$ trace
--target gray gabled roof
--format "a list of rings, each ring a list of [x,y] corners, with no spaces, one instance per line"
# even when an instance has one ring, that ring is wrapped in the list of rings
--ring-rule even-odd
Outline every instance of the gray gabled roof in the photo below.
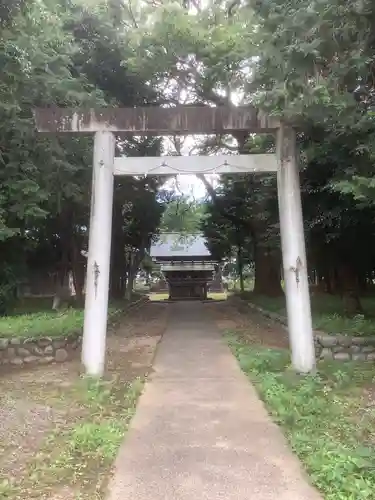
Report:
[[[211,255],[206,245],[206,239],[200,234],[188,234],[184,235],[177,233],[161,233],[156,241],[151,245],[150,254],[152,258],[175,258],[198,257],[210,257]]]

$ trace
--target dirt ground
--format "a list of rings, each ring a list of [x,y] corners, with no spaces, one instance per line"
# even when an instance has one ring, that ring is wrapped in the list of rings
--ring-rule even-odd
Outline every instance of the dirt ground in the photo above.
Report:
[[[288,348],[288,340],[287,333],[281,326],[249,308],[238,299],[233,297],[222,303],[213,303],[208,305],[210,312],[218,327],[223,332],[237,331],[248,343],[253,344],[262,345],[266,347],[283,348]]]
[[[66,396],[74,389],[80,376],[81,368],[78,355],[76,360],[61,364],[36,367],[32,369],[0,374],[0,498],[9,498],[2,495],[1,484],[12,478],[13,482],[21,479],[27,474],[30,461],[37,453],[46,435],[53,430],[62,429],[79,416],[81,409],[78,405],[71,404],[72,399]],[[107,365],[107,377],[117,376],[125,383],[148,374],[151,366],[156,347],[165,328],[167,310],[164,304],[148,304],[135,311],[130,312],[108,336]],[[55,500],[62,498],[68,500],[69,496],[63,491],[49,498]]]
[[[66,363],[37,367],[27,370],[0,373],[0,482],[11,477],[16,480],[27,474],[30,460],[38,451],[45,437],[52,430],[66,427],[69,423],[80,417],[81,410],[79,405],[70,404],[69,392],[73,391],[80,376],[81,367],[78,354],[77,359]],[[128,314],[109,334],[106,366],[107,376],[119,376],[124,383],[147,375],[150,371],[155,350],[167,322],[168,305],[156,302],[146,305]],[[221,332],[236,330],[249,342],[275,347],[287,347],[287,334],[282,328],[250,310],[243,310],[235,299],[206,305]],[[63,492],[60,496],[67,499],[68,495]]]
[[[51,472],[46,471],[46,480],[38,481],[29,481],[34,472],[30,465],[36,457],[41,456],[43,462],[46,452],[45,441],[53,433],[61,434],[60,443],[64,440],[64,431],[87,417],[86,410],[80,406],[80,398],[76,397],[77,383],[80,379],[81,369],[78,355],[77,360],[61,364],[37,367],[33,369],[0,373],[0,499],[17,500],[37,499],[42,500],[98,500],[104,498],[82,483],[77,486],[67,481],[53,481],[49,483],[47,477]],[[152,302],[133,311],[126,316],[113,328],[108,337],[106,376],[108,380],[115,378],[119,380],[120,386],[148,375],[152,369],[152,363],[157,345],[167,324],[169,306],[160,302]],[[279,325],[248,308],[237,299],[231,297],[226,301],[207,303],[205,306],[222,333],[237,332],[248,343],[274,348],[288,348],[287,332]],[[361,416],[373,412],[375,397],[374,383],[368,383],[364,389],[364,395]],[[1,485],[10,480],[23,483],[21,490],[8,489]],[[94,469],[87,477],[87,481],[95,483],[102,474],[98,469]],[[108,478],[108,468],[103,473],[103,482]]]

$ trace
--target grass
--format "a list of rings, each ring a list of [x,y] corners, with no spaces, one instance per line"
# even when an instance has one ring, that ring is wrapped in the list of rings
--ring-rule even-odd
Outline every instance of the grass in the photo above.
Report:
[[[19,483],[12,483],[10,479],[0,487],[0,498],[15,500],[23,498],[50,498],[51,494],[61,487],[67,485],[70,493],[74,492],[74,498],[82,500],[98,500],[104,498],[107,483],[113,463],[136,407],[136,403],[143,387],[143,380],[137,379],[132,383],[127,383],[115,377],[107,381],[82,378],[67,391],[59,394],[60,405],[67,405],[74,410],[71,420],[49,434],[37,455],[29,464],[27,474]]]
[[[318,294],[311,297],[311,301],[313,321],[314,328],[330,334],[340,334],[358,336],[375,336],[375,320],[374,316],[375,308],[375,297],[364,297],[361,301],[364,309],[367,314],[350,317],[345,316],[342,301],[340,297],[326,294]],[[272,298],[254,295],[251,293],[246,293],[244,298],[248,298],[251,302],[267,310],[281,315],[286,317],[285,297]]]
[[[0,317],[0,338],[23,338],[52,337],[58,337],[67,335],[73,333],[82,329],[84,315],[83,310],[73,309],[68,309],[62,312],[37,312],[29,314],[24,314],[16,316],[10,316]],[[121,310],[115,307],[109,307],[109,317],[113,319]]]
[[[248,345],[236,335],[231,335],[227,339],[242,369],[254,383],[273,418],[282,428],[291,446],[304,465],[313,483],[324,495],[325,500],[368,500],[374,498],[375,482],[375,407],[366,408],[363,400],[364,388],[374,382],[374,372],[372,364],[320,362],[317,375],[301,377],[293,373],[289,366],[289,356],[287,351],[254,347]]]
[[[0,338],[16,338],[61,337],[81,330],[83,328],[84,312],[82,308],[70,308],[57,312],[51,310],[51,299],[28,299],[20,302],[11,315],[0,317]],[[118,316],[126,308],[127,302],[123,301],[118,301],[110,305],[108,312],[109,319],[112,320]],[[137,300],[141,296],[135,295],[133,300]]]

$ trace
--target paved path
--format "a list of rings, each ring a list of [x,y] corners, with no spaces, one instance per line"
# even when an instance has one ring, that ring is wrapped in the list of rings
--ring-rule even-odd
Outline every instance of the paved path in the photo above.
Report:
[[[289,450],[279,429],[270,419],[253,388],[239,368],[229,349],[222,340],[214,324],[207,315],[204,305],[199,303],[177,303],[171,305],[171,312],[168,328],[158,348],[154,365],[154,372],[140,399],[137,411],[117,460],[115,474],[110,486],[109,500],[321,500],[320,496],[309,486],[297,460]]]

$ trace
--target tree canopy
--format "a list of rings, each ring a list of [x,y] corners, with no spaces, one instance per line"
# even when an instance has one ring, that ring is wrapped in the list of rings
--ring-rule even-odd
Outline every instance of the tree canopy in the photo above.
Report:
[[[1,255],[0,280],[5,298],[30,267],[62,277],[72,269],[78,291],[83,289],[85,260],[80,251],[86,248],[91,178],[92,138],[36,135],[31,111],[34,106],[173,106],[179,103],[215,106],[252,103],[272,115],[278,116],[297,128],[300,157],[302,195],[311,280],[327,291],[352,296],[372,285],[375,263],[373,254],[375,185],[374,174],[374,7],[372,2],[331,1],[231,0],[162,0],[115,2],[108,0],[32,0],[28,2],[4,0],[0,2],[0,53],[3,71],[0,77],[0,162],[0,249]],[[275,178],[271,175],[222,176],[214,187],[206,177],[200,177],[207,189],[206,203],[193,203],[181,196],[172,199],[163,189],[163,179],[127,179],[116,183],[114,209],[111,293],[122,296],[158,230],[193,232],[204,230],[213,253],[221,260],[235,254],[238,262],[255,264],[255,293],[270,295],[282,294],[278,214]],[[274,137],[235,132],[224,136],[193,137],[193,151],[200,154],[274,152]],[[118,149],[125,155],[157,155],[163,152],[163,139],[117,137]],[[360,301],[351,301],[351,312],[361,311]]]

